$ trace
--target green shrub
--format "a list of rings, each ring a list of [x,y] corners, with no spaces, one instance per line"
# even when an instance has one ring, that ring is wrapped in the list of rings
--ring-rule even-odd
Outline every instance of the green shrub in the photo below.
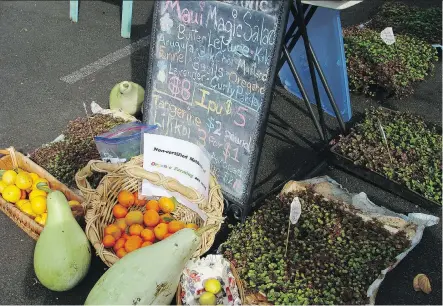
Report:
[[[424,80],[425,76],[434,68],[433,62],[438,59],[435,49],[425,42],[407,35],[396,35],[396,43],[390,46],[385,44],[380,37],[380,33],[370,29],[361,29],[354,27],[344,30],[344,40],[350,89],[355,92],[359,92],[373,96],[379,91],[383,91],[400,96],[404,96],[413,93],[412,83],[416,81]]]
[[[376,30],[380,31],[387,27],[393,27],[394,33],[397,34],[407,34],[428,42],[431,43],[437,43],[441,42],[442,32],[442,22],[441,18],[442,12],[441,7],[423,8],[409,6],[399,2],[386,2],[372,20],[370,27]]]

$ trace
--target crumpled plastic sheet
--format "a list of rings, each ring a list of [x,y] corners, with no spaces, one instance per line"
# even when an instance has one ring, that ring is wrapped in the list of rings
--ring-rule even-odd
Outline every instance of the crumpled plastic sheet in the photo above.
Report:
[[[370,286],[367,291],[367,296],[370,300],[371,305],[375,304],[376,295],[387,273],[396,267],[407,254],[418,245],[422,238],[423,234],[425,228],[438,224],[441,218],[421,213],[410,213],[407,215],[396,213],[384,207],[378,206],[371,201],[364,192],[353,194],[350,193],[334,180],[328,176],[322,176],[298,182],[303,185],[308,184],[314,186],[321,183],[328,183],[330,193],[322,192],[322,195],[327,198],[330,197],[341,200],[353,206],[366,214],[374,217],[381,216],[387,216],[400,218],[409,223],[415,224],[416,226],[415,234],[411,238],[411,245],[408,249],[396,256],[397,261],[392,266],[388,267],[381,271],[379,276]]]

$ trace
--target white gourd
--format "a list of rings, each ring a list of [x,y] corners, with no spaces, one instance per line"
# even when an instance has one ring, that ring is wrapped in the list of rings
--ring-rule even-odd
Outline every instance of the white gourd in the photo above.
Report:
[[[200,244],[202,231],[207,229],[203,228],[197,231],[191,229],[185,228],[164,240],[149,246],[141,248],[128,254],[114,264],[99,280],[88,295],[85,305],[167,305],[171,303],[179,283],[181,274],[186,264]]]
[[[85,276],[89,269],[91,258],[91,251],[89,242],[85,234],[73,216],[71,209],[65,196],[62,192],[50,190],[46,184],[40,183],[37,187],[42,190],[48,192],[47,201],[47,205],[48,215],[46,224],[37,241],[34,251],[34,271],[40,283],[49,289],[55,291],[66,291],[71,289],[77,285]]]

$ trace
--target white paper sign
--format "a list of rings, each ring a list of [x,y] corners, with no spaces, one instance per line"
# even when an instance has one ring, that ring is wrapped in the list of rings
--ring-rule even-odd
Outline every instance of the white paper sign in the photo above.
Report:
[[[210,164],[210,159],[208,154],[198,146],[189,142],[171,137],[153,134],[145,133],[143,140],[143,168],[151,172],[157,172],[163,174],[164,176],[174,178],[185,186],[193,188],[203,195],[207,200],[209,192]],[[142,195],[149,196],[174,196],[182,204],[190,208],[200,215],[204,221],[207,219],[207,215],[194,204],[178,193],[172,193],[161,187],[155,185],[146,180],[143,180],[142,187]]]
[[[391,45],[395,43],[395,35],[394,35],[392,27],[388,27],[384,29],[380,34],[381,39],[388,45]]]
[[[295,197],[292,202],[290,208],[290,220],[291,224],[296,224],[298,221],[301,214],[301,205],[300,201],[298,197]]]

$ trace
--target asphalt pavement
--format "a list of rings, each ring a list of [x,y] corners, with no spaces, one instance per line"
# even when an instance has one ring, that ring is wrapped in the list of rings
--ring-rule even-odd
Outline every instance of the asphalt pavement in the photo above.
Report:
[[[103,107],[107,107],[110,91],[115,84],[123,80],[132,80],[144,86],[147,76],[148,48],[140,45],[140,39],[147,40],[150,30],[151,1],[134,1],[132,37],[128,40],[120,37],[120,1],[81,1],[78,24],[69,21],[69,1],[20,1],[10,2],[0,1],[0,83],[2,87],[0,113],[0,148],[12,146],[26,153],[51,140],[59,135],[69,120],[84,115],[83,102],[88,105],[94,100]],[[90,271],[84,281],[71,291],[62,293],[51,292],[38,283],[34,274],[32,261],[35,242],[0,212],[0,242],[0,295],[4,304],[83,304],[89,291],[105,270],[99,258],[94,256]],[[272,104],[273,118],[283,120],[294,128],[293,132],[268,128],[264,143],[254,196],[258,196],[271,189],[299,170],[304,162],[313,165],[321,161],[315,149],[320,143],[312,123],[309,119],[303,103],[280,90],[276,90]],[[421,242],[386,278],[378,294],[376,304],[442,304],[441,282],[442,250],[442,229],[441,224],[426,229]],[[388,99],[383,105],[396,110],[408,110],[423,116],[428,120],[441,125],[442,70],[440,61],[433,75],[416,86],[414,95],[401,99]],[[326,168],[317,173],[330,175],[351,192],[364,191],[376,203],[402,213],[413,212],[430,213],[416,205],[391,194],[338,169]],[[357,24],[366,21],[383,1],[367,0],[363,3],[342,13],[343,25]],[[433,290],[429,296],[412,290],[412,278],[419,273],[425,273],[430,277]],[[381,103],[362,96],[352,95],[352,109],[354,116],[362,113],[366,107]],[[332,136],[338,130],[334,119],[328,116],[327,121]],[[127,57],[120,50],[131,44],[133,52]],[[288,144],[275,137],[279,132],[292,140]],[[420,1],[424,5],[441,5],[441,1]],[[66,83],[67,76],[79,78],[76,82]]]

